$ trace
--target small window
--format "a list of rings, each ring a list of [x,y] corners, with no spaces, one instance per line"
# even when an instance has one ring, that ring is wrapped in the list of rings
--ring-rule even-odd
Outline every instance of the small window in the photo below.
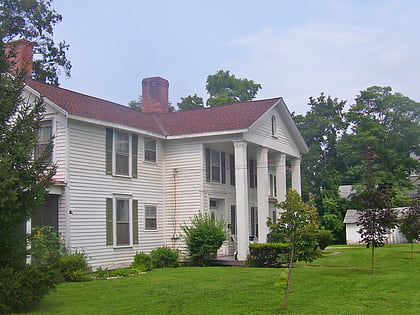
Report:
[[[124,175],[129,176],[129,160],[130,155],[129,152],[130,148],[129,141],[129,135],[130,134],[116,131],[115,134],[115,173],[119,175]]]
[[[270,175],[270,196],[275,197],[277,196],[277,180],[275,175],[271,174]]]
[[[152,206],[148,205],[150,206],[145,206],[145,230],[157,230],[157,208],[156,206]]]
[[[35,150],[34,155],[35,159],[39,158],[47,148],[48,144],[51,140],[52,136],[52,123],[51,119],[46,121],[42,121],[40,122],[40,126],[38,132],[38,141]],[[52,161],[52,153],[51,151],[50,157],[50,161]]]
[[[147,161],[156,162],[156,139],[146,138],[144,140],[144,159]]]
[[[277,134],[277,130],[276,117],[273,115],[271,118],[271,134],[274,138]]]

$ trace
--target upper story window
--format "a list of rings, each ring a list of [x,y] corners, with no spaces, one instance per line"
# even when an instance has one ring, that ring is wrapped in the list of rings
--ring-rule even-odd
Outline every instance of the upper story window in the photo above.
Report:
[[[138,141],[138,137],[137,135],[109,128],[106,128],[106,174],[125,176],[137,177],[137,163]]]
[[[226,169],[225,152],[214,150],[206,147],[206,180],[209,182],[219,183],[226,184]]]
[[[34,155],[35,159],[39,158],[43,153],[46,149],[48,145],[52,138],[52,122],[51,120],[47,120],[45,121],[41,121],[40,124],[38,131],[38,141],[35,150]],[[52,152],[51,150],[49,159],[52,161]]]
[[[154,139],[148,138],[144,138],[144,157],[145,161],[147,161],[156,162],[156,140]]]
[[[250,188],[256,188],[257,186],[257,164],[256,160],[251,159],[250,158],[248,162],[249,176],[249,182]]]
[[[277,136],[277,128],[276,117],[273,115],[271,118],[271,134],[273,137]]]

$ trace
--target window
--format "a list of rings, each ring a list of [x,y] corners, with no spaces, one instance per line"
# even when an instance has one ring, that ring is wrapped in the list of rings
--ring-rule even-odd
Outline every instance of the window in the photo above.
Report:
[[[250,235],[257,236],[258,238],[258,208],[256,207],[251,207],[251,228]]]
[[[235,156],[232,154],[230,154],[230,183],[231,185],[235,185]]]
[[[276,223],[277,221],[277,215],[276,210],[273,210],[272,213],[272,217],[271,218],[273,223]]]
[[[46,121],[42,121],[40,122],[40,126],[38,132],[38,141],[35,150],[34,155],[35,159],[39,158],[43,153],[46,149],[48,145],[52,138],[52,123],[51,119]],[[52,152],[51,152],[49,158],[51,162],[52,160]]]
[[[271,173],[269,177],[270,181],[270,196],[275,197],[277,196],[277,185],[276,176],[272,174]]]
[[[157,230],[157,207],[155,206],[147,205],[149,206],[145,206],[145,230]]]
[[[274,115],[271,118],[271,135],[274,137],[276,137],[277,133],[277,129],[276,118]]]
[[[256,160],[251,159],[250,158],[248,167],[249,169],[249,180],[250,188],[256,188],[257,186],[257,165]]]
[[[106,160],[105,166],[106,170],[106,174],[113,175],[128,176],[137,177],[137,163],[138,141],[138,136],[130,133],[114,130],[110,128],[106,128]]]
[[[115,134],[115,173],[119,175],[129,175],[130,148],[129,141],[129,135],[130,134],[116,131]]]
[[[146,138],[144,140],[144,159],[147,161],[156,162],[156,139]]]
[[[206,148],[206,180],[209,182],[219,183],[226,184],[226,179],[225,152],[221,152],[213,149]]]
[[[114,247],[131,246],[134,244],[138,244],[138,200],[132,200],[130,196],[117,196],[119,197],[109,198],[106,199],[106,244],[116,246]]]
[[[230,229],[231,227],[231,233],[232,235],[236,235],[236,229],[237,231],[236,224],[236,207],[237,206],[233,205],[231,207],[231,224]]]

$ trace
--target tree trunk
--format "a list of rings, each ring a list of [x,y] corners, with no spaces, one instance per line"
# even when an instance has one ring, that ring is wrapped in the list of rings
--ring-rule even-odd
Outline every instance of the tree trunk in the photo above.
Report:
[[[375,248],[372,244],[371,255],[371,273],[374,274],[374,252]]]
[[[290,290],[291,284],[292,273],[293,259],[295,247],[295,241],[293,241],[292,244],[291,252],[290,256],[288,273],[287,282],[284,299],[281,309],[285,310],[287,306],[288,298]]]

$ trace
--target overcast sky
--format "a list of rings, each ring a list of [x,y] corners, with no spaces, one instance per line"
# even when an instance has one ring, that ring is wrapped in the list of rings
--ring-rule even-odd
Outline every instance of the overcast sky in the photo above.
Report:
[[[317,97],[322,92],[352,104],[356,95],[371,85],[390,86],[396,91],[420,102],[420,0],[309,0],[305,1],[279,0],[189,0],[147,0],[55,0],[52,5],[63,17],[63,21],[55,27],[55,41],[65,40],[70,46],[68,56],[73,66],[71,79],[60,79],[62,87],[126,105],[141,94],[141,80],[146,77],[161,76],[170,81],[169,98],[174,106],[181,98],[194,93],[207,99],[205,88],[207,76],[221,70],[230,70],[236,77],[251,79],[263,86],[256,99],[283,96],[291,112],[304,113],[309,109],[307,103],[310,96]]]

